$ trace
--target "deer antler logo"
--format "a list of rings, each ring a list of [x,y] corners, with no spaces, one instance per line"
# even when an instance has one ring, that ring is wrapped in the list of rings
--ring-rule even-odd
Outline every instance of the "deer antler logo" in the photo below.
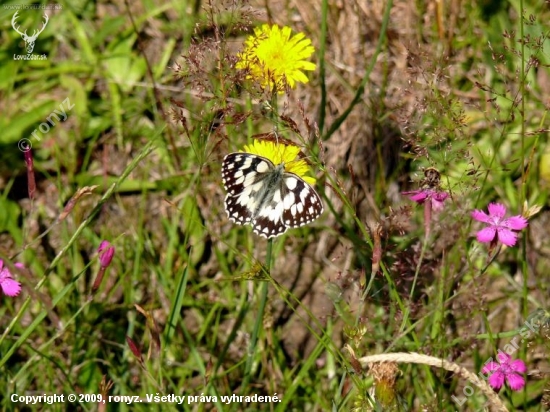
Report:
[[[35,42],[38,36],[45,28],[47,24],[49,19],[46,13],[44,15],[45,21],[42,28],[39,31],[35,30],[32,36],[28,36],[26,29],[23,34],[16,25],[16,20],[18,16],[18,12],[16,12],[12,19],[12,25],[16,32],[19,33],[26,44],[26,49],[28,54],[32,53],[34,48]]]

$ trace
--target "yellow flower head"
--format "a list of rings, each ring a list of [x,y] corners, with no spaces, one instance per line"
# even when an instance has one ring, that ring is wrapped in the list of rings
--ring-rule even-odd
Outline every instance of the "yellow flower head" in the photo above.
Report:
[[[246,39],[244,51],[238,55],[239,61],[235,67],[249,71],[247,78],[259,81],[263,89],[268,88],[279,93],[283,93],[286,85],[294,89],[296,82],[308,83],[308,79],[302,70],[314,71],[317,65],[306,60],[314,53],[314,48],[303,33],[299,33],[291,38],[291,29],[285,26],[281,29],[276,25],[271,26],[265,24],[259,28],[254,28],[254,35]]]
[[[274,165],[278,165],[284,163],[286,172],[292,173],[300,177],[307,183],[311,185],[315,185],[316,179],[310,176],[305,176],[310,170],[306,161],[297,157],[300,152],[300,147],[293,145],[288,145],[271,141],[263,140],[254,140],[252,144],[244,146],[244,152],[253,154],[264,157],[270,160]]]

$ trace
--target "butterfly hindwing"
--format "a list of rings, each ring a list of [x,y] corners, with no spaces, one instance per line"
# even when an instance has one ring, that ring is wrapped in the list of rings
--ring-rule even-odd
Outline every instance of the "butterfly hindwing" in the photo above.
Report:
[[[243,225],[251,222],[252,216],[249,209],[246,205],[242,205],[238,203],[239,197],[227,194],[225,201],[225,208],[230,219],[232,222]]]
[[[283,224],[281,219],[275,221],[270,219],[266,217],[259,217],[254,220],[253,231],[257,234],[267,238],[275,237],[280,235],[284,233],[289,228]]]
[[[319,217],[323,211],[321,199],[314,189],[303,180],[297,176],[290,174],[286,174],[289,176],[285,176],[284,183],[287,187],[288,191],[283,199],[284,208],[282,217],[285,225],[292,228],[299,227],[310,223]]]
[[[274,236],[278,236],[284,233],[288,228],[284,223],[282,218],[284,206],[281,200],[280,187],[276,187],[271,200],[266,202],[258,212],[253,222],[254,232],[260,235],[268,238]]]

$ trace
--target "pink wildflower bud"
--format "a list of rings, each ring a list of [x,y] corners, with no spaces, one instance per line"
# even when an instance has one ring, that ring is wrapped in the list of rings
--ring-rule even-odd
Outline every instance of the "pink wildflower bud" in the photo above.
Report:
[[[115,248],[109,242],[104,240],[105,241],[102,241],[98,249],[99,258],[101,267],[105,269],[109,266],[113,258],[115,252]]]

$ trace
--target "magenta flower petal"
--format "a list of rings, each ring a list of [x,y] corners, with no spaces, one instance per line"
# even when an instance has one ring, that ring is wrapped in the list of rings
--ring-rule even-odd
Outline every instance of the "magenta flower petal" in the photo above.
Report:
[[[410,199],[418,203],[423,203],[428,197],[428,193],[424,191],[420,191],[416,192],[404,192],[404,194],[408,194]]]
[[[6,278],[2,280],[0,285],[2,289],[2,292],[8,296],[12,297],[16,296],[20,293],[21,289],[21,284],[18,282],[10,278]]]
[[[496,230],[494,227],[490,226],[490,227],[485,228],[477,232],[477,240],[482,243],[489,242],[493,241],[496,235]]]
[[[446,192],[442,191],[438,191],[431,189],[421,189],[419,190],[402,192],[403,195],[407,195],[411,200],[421,204],[428,200],[430,201],[432,206],[433,210],[438,211],[442,210],[444,206],[444,202],[450,195]]]
[[[114,246],[112,246],[109,242],[104,240],[100,244],[98,248],[99,259],[100,261],[100,266],[104,268],[107,268],[110,264],[114,256],[115,250]]]
[[[492,361],[491,361],[487,363],[486,363],[482,369],[482,372],[485,374],[489,372],[497,370],[500,368],[500,364],[496,362]]]
[[[494,388],[495,390],[499,390],[503,385],[505,380],[505,374],[500,371],[496,371],[498,372],[494,372],[489,378],[488,381],[490,386]]]
[[[516,230],[518,231],[523,229],[528,226],[528,221],[522,216],[513,216],[503,221],[502,224],[510,229]]]
[[[514,371],[520,373],[525,373],[527,370],[525,363],[520,359],[513,360],[515,361],[510,362],[510,368]]]
[[[521,376],[515,373],[511,373],[507,375],[506,379],[511,389],[515,391],[519,391],[524,387],[525,383],[525,379]]]
[[[475,209],[471,214],[472,218],[478,221],[485,223],[491,223],[491,218],[485,212]]]
[[[106,249],[111,245],[109,241],[103,240],[100,244],[97,251],[100,253],[104,251]]]
[[[21,289],[21,284],[12,278],[14,277],[9,270],[8,267],[4,267],[4,263],[0,258],[0,288],[4,294],[11,297],[16,296],[20,293]],[[18,268],[22,268],[24,267],[21,263],[17,263],[14,265]]]
[[[438,212],[444,209],[444,202],[435,200],[436,199],[432,199],[432,207],[434,211]]]
[[[498,238],[504,245],[509,246],[514,246],[516,242],[517,238],[516,234],[510,230],[504,228],[500,228],[498,231]]]
[[[509,363],[511,359],[511,356],[504,352],[499,351],[497,354],[497,358],[500,364]]]
[[[444,192],[436,192],[432,197],[432,206],[434,211],[439,211],[443,209],[444,207],[444,201],[449,197],[448,193]]]
[[[488,206],[489,214],[491,217],[496,218],[500,220],[501,219],[505,216],[506,212],[506,208],[504,205],[497,203],[490,203]]]

